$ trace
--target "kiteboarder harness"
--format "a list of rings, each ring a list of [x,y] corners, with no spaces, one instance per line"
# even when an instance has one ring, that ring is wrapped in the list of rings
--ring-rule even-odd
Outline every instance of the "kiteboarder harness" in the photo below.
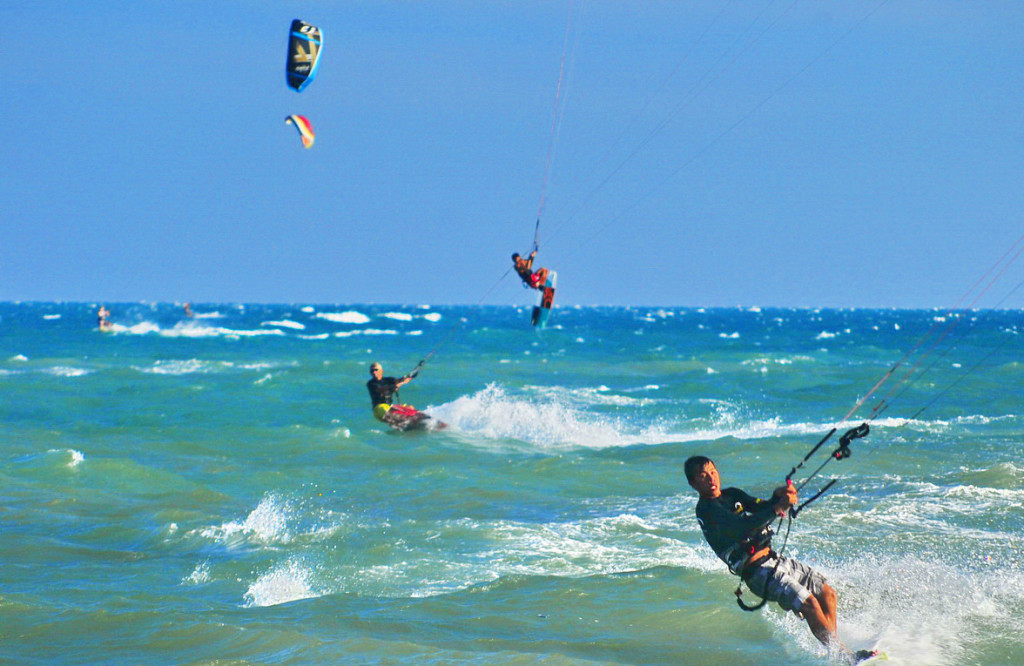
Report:
[[[777,559],[770,578],[774,578],[781,561],[781,556],[787,545],[792,523],[802,510],[825,494],[839,479],[833,478],[816,493],[797,507],[791,507],[786,518],[780,517],[778,525],[774,530],[770,524],[759,532],[749,536],[734,546],[740,552],[746,552],[745,558],[738,561],[738,570],[730,564],[730,572],[742,576],[743,571],[749,564],[749,557],[765,547],[769,548],[768,558]],[[850,445],[853,440],[865,437],[870,431],[869,425],[865,422],[860,425],[845,432],[840,438],[839,445],[822,464],[803,481],[797,489],[801,489],[812,479],[832,460],[842,460],[851,457]],[[815,453],[826,443],[837,430],[833,427],[786,476],[786,485],[792,485],[792,478]],[[737,603],[742,610],[751,612],[759,610],[767,603],[767,598],[762,598],[760,602],[752,605],[747,605],[742,598],[743,578],[735,591]],[[788,520],[782,547],[777,552],[771,548],[771,538],[781,526],[783,520]]]
[[[737,603],[743,611],[757,611],[767,603],[767,598],[762,598],[759,603],[752,605],[745,604],[742,598],[743,573],[750,564],[750,557],[759,550],[768,547],[769,551],[766,559],[776,558],[776,564],[772,571],[771,577],[773,578],[778,569],[780,561],[776,552],[771,549],[771,540],[776,530],[769,524],[759,532],[750,536],[736,544],[735,548],[744,554],[737,567],[730,565],[730,572],[740,576],[741,580],[735,592]],[[788,540],[788,529],[786,537]]]

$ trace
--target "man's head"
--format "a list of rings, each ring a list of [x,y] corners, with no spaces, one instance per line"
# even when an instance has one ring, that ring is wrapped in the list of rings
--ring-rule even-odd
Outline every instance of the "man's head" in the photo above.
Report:
[[[370,374],[375,377],[382,375],[383,371],[381,364],[377,362],[373,362],[370,366]]]
[[[715,465],[709,458],[702,456],[692,456],[684,462],[684,471],[688,482],[698,493],[703,498],[713,499],[718,497],[721,493],[720,479],[718,471]]]
[[[512,255],[512,259],[513,261],[517,261],[521,258],[520,257],[519,253],[513,253]]]

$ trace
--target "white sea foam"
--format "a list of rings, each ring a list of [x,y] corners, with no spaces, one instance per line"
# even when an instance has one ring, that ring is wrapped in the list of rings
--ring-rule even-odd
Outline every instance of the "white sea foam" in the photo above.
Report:
[[[492,384],[474,395],[460,398],[443,406],[427,409],[434,415],[463,431],[476,433],[492,439],[506,439],[519,440],[546,448],[555,448],[567,446],[613,446],[622,441],[613,425],[600,423],[588,423],[579,419],[579,414],[565,405],[554,401],[534,401],[510,396],[506,391]]]
[[[166,337],[188,337],[192,338],[215,337],[237,338],[276,335],[286,335],[283,331],[276,329],[246,330],[232,329],[220,327],[210,327],[186,322],[178,324],[171,329],[158,331],[160,335]]]
[[[192,320],[180,321],[173,327],[166,329],[162,328],[156,323],[144,321],[130,326],[126,326],[119,324],[113,324],[111,329],[114,333],[136,335],[143,335],[156,334],[162,337],[173,338],[196,338],[223,337],[231,339],[260,336],[275,335],[286,335],[283,331],[276,329],[258,329],[254,330],[232,329],[209,325]]]
[[[237,364],[227,361],[214,361],[194,359],[158,360],[151,366],[147,367],[131,366],[137,371],[149,374],[168,375],[207,374],[235,370],[258,371],[270,370],[284,366],[294,366],[296,363],[277,363],[257,362]]]
[[[642,392],[659,391],[662,387],[656,384],[650,384],[640,387],[622,389],[626,393],[635,393]]]
[[[834,427],[832,423],[787,423],[778,417],[766,419],[748,418],[741,407],[724,401],[704,400],[699,402],[713,408],[712,418],[683,421],[674,425],[658,422],[636,427],[623,418],[592,413],[588,407],[644,407],[660,400],[619,395],[597,388],[571,390],[557,387],[527,387],[528,395],[516,395],[492,383],[479,392],[442,405],[426,407],[426,411],[462,431],[479,435],[491,440],[511,440],[528,443],[544,450],[566,448],[600,448],[661,444],[669,442],[710,441],[728,437],[745,440],[813,435],[818,436]],[[875,427],[894,427],[905,423],[899,419],[880,419],[874,422]]]
[[[63,316],[60,314],[45,314],[47,315],[43,315],[43,319],[46,320],[54,320],[59,319]]]
[[[295,538],[312,539],[322,539],[336,532],[344,521],[344,514],[316,509],[312,511],[301,503],[275,493],[267,493],[253,510],[242,521],[229,521],[218,526],[201,529],[198,533],[203,537],[231,546],[243,543],[261,546],[277,546],[291,543]]]
[[[763,356],[745,360],[740,362],[740,365],[746,366],[755,365],[765,366],[772,365],[777,365],[788,366],[798,362],[814,361],[812,357],[800,355],[791,357],[769,357]]]
[[[197,373],[206,373],[218,371],[224,367],[223,364],[195,359],[190,359],[186,360],[157,360],[152,367],[134,367],[134,369],[147,374],[166,375],[181,375]]]
[[[66,467],[73,468],[78,467],[85,460],[85,456],[79,451],[70,448],[68,449],[52,449],[48,450],[48,453],[67,455],[69,459]]]
[[[414,317],[412,314],[396,312],[385,313],[380,316],[391,319],[401,321],[412,321]]]
[[[945,425],[952,423],[958,424],[985,425],[1001,421],[1014,420],[1018,418],[1016,414],[1007,414],[998,416],[976,415],[968,415],[957,417],[950,422],[944,421],[935,421],[932,423],[939,423]]]
[[[220,362],[223,364],[228,366],[235,367],[246,370],[254,370],[259,371],[278,368],[281,367],[293,367],[298,364],[295,362],[284,363],[270,362],[256,362],[236,364],[228,362]]]
[[[274,326],[299,330],[303,330],[307,327],[301,323],[289,320],[281,320],[277,321],[272,321],[262,322],[260,326]]]
[[[598,406],[640,406],[654,403],[655,399],[644,397],[637,398],[613,393],[608,386],[601,386],[594,388],[577,388],[573,389],[554,386],[527,386],[526,389],[551,400],[562,400],[577,407]]]
[[[358,335],[370,336],[391,335],[399,335],[400,331],[389,329],[363,329],[365,330],[343,331],[334,333],[334,336],[339,337],[350,337]]]
[[[292,509],[288,501],[274,494],[268,494],[263,497],[256,508],[241,522],[231,521],[216,527],[203,530],[202,535],[218,541],[232,541],[235,537],[244,536],[258,543],[288,543],[292,537],[288,529],[288,516]]]
[[[356,311],[348,311],[339,313],[317,313],[315,317],[337,323],[352,324],[358,325],[368,323],[371,319],[366,315]]]
[[[422,318],[428,321],[433,322],[437,322],[441,320],[442,316],[440,313],[429,313],[422,316]]]
[[[318,592],[314,591],[312,584],[315,572],[304,564],[293,558],[274,567],[269,571],[263,574],[253,583],[249,587],[245,594],[246,607],[261,607],[277,605],[293,601],[320,596]]]
[[[204,561],[197,565],[191,574],[182,580],[182,584],[193,585],[198,585],[210,582],[211,578],[210,566],[209,561]]]
[[[617,419],[588,413],[580,408],[580,404],[613,403],[640,404],[642,400],[617,395],[609,400],[601,397],[599,391],[561,392],[536,391],[530,396],[514,396],[496,385],[492,384],[473,395],[462,397],[450,403],[427,409],[430,413],[460,430],[480,435],[493,440],[517,440],[544,449],[575,448],[603,448],[664,440],[664,433],[655,427],[636,433],[627,434]]]
[[[659,533],[666,530],[676,531],[677,525],[654,524],[631,513],[569,521],[543,523],[503,521],[475,526],[477,530],[489,533],[493,548],[490,566],[502,576],[521,575],[578,577],[647,569],[658,566],[669,566],[707,570],[717,567],[711,552],[704,549],[703,545],[672,538]]]
[[[22,354],[18,354],[9,358],[9,361],[16,362],[26,362],[30,359]]]
[[[43,370],[44,373],[61,377],[78,377],[87,375],[92,373],[94,370],[65,366],[54,366],[56,367],[47,368]]]
[[[129,326],[115,323],[111,324],[110,330],[115,333],[121,334],[144,335],[160,332],[160,326],[151,322],[142,322]]]
[[[914,556],[887,555],[875,558],[861,558],[845,563],[835,571],[825,571],[840,594],[839,628],[841,637],[851,644],[876,643],[890,661],[907,664],[952,664],[971,663],[972,647],[996,627],[1007,635],[1019,635],[1024,628],[1020,616],[1007,612],[1007,608],[1020,608],[1024,599],[1024,575],[1018,570],[1003,568],[965,568]]]
[[[717,401],[723,406],[716,410],[717,416],[712,425],[687,433],[679,433],[680,441],[709,440],[730,437],[743,440],[784,437],[819,436],[833,428],[836,424],[829,422],[813,422],[787,423],[777,417],[767,419],[747,418],[739,407],[722,401]],[[877,419],[871,423],[875,428],[896,427],[906,424],[904,419],[888,418],[890,419]],[[716,402],[703,400],[702,403]]]

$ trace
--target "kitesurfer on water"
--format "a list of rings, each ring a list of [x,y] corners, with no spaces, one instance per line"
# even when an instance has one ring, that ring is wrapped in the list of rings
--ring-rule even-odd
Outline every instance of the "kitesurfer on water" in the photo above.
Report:
[[[784,610],[791,610],[806,621],[813,635],[827,647],[834,647],[856,662],[874,655],[873,651],[862,650],[854,655],[837,637],[837,594],[822,575],[807,565],[776,553],[771,547],[771,523],[798,503],[796,488],[791,484],[776,488],[770,500],[758,499],[737,488],[721,488],[719,472],[711,460],[703,456],[692,456],[684,462],[684,469],[688,483],[700,495],[696,507],[696,517],[707,542],[732,573],[738,575],[752,592],[764,599],[777,602]]]
[[[374,416],[381,421],[393,426],[397,421],[396,416],[406,417],[417,412],[411,405],[392,405],[393,397],[399,388],[412,380],[413,376],[405,376],[400,378],[390,377],[384,377],[382,365],[377,362],[373,362],[370,367],[371,378],[366,385],[370,395]]]
[[[512,253],[512,259],[515,270],[526,286],[536,289],[542,289],[546,281],[548,269],[542,268],[535,272],[532,271],[532,265],[537,253],[536,249],[530,253],[528,258],[524,259],[517,253]]]
[[[101,305],[97,314],[98,326],[101,331],[105,331],[111,329],[112,325],[109,320],[110,312],[106,307]]]

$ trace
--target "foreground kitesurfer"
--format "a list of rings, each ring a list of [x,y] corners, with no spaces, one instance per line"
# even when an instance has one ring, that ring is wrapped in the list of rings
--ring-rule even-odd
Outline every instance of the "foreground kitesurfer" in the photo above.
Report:
[[[837,594],[822,575],[807,565],[772,551],[770,523],[798,504],[797,489],[791,484],[774,489],[771,500],[758,499],[737,488],[722,489],[718,469],[711,460],[703,456],[692,456],[684,462],[684,469],[688,483],[697,491],[699,498],[696,507],[696,516],[706,541],[734,574],[738,575],[752,592],[763,599],[776,602],[785,610],[790,610],[805,620],[814,636],[827,647],[837,649],[854,663],[873,656],[873,651],[863,650],[853,653],[839,639],[837,633]]]
[[[528,258],[524,259],[517,253],[512,254],[512,260],[514,264],[514,269],[526,286],[536,289],[542,289],[545,283],[549,269],[542,268],[535,272],[532,271],[532,265],[537,253],[536,249],[529,254]]]
[[[375,362],[370,365],[371,378],[366,384],[370,395],[374,416],[379,420],[399,430],[406,430],[417,427],[424,428],[431,421],[431,417],[410,405],[398,404],[391,404],[399,388],[412,380],[417,372],[399,378],[383,376],[383,369],[381,363]],[[438,427],[445,425],[438,423]]]

